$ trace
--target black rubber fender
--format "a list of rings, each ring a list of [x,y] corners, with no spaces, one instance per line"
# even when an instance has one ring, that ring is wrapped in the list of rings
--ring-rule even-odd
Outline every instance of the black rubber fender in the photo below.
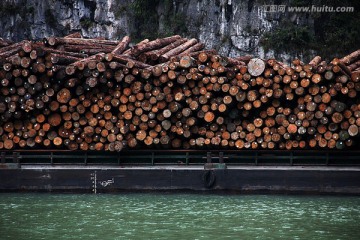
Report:
[[[214,185],[216,181],[216,175],[214,171],[212,170],[209,170],[205,171],[203,175],[203,179],[204,187],[207,188],[212,188]]]

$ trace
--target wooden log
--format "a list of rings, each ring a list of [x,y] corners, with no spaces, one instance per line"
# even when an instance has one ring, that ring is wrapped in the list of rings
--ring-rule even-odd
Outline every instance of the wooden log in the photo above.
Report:
[[[350,65],[347,66],[350,71],[353,71],[360,67],[360,60],[359,60],[355,62]]]
[[[54,46],[62,44],[83,45],[88,45],[92,46],[98,44],[115,46],[118,45],[118,41],[107,40],[93,39],[75,38],[55,37],[48,37],[43,39],[44,44],[52,46]]]
[[[259,76],[263,73],[265,69],[265,65],[264,61],[258,58],[254,58],[250,60],[247,66],[248,68],[249,73],[253,76]]]
[[[50,56],[51,62],[55,64],[63,65],[64,64],[69,64],[80,60],[82,59],[77,57],[71,56],[70,56],[63,54],[51,53]]]
[[[339,61],[346,65],[348,65],[358,60],[359,60],[360,56],[360,49],[357,50],[346,56],[340,59]]]
[[[149,39],[145,39],[141,41],[134,46],[135,47],[136,46],[140,46],[149,42]],[[121,54],[127,55],[130,55],[131,51],[132,48],[130,48],[128,49]]]
[[[67,66],[65,71],[67,75],[73,75],[77,69],[82,70],[87,66],[90,62],[95,61],[96,64],[96,61],[100,61],[104,59],[105,55],[105,53],[100,53],[98,54],[97,54],[75,62]]]
[[[331,63],[335,65],[335,66],[339,66],[344,73],[349,77],[351,76],[351,72],[349,68],[337,58],[334,58]]]
[[[158,60],[159,57],[169,51],[173,49],[186,42],[187,40],[186,38],[182,38],[177,40],[176,41],[169,44],[168,45],[156,50],[149,51],[145,53],[145,56],[149,58],[154,61]]]
[[[129,57],[122,55],[118,55],[114,54],[113,56],[113,60],[115,61],[119,61],[119,62],[127,64],[128,67],[131,66],[130,68],[135,67],[145,69],[145,68],[149,68],[152,66],[147,64],[146,64],[136,60],[134,60]],[[129,64],[131,65],[128,65]]]
[[[2,54],[6,52],[10,52],[13,51],[18,52],[22,49],[24,45],[25,47],[29,45],[29,41],[23,40],[23,41],[16,43],[0,48],[0,56],[4,56]],[[20,52],[22,58],[25,54],[25,52]],[[13,54],[8,55],[9,56]]]
[[[0,47],[3,47],[8,46],[13,44],[13,42],[11,40],[0,38]]]
[[[14,145],[14,142],[13,141],[9,139],[5,139],[3,143],[3,147],[8,150],[13,149]]]
[[[240,60],[237,58],[227,58],[227,61],[229,66],[233,66],[246,65],[246,64],[245,62]],[[248,63],[250,62],[249,60]]]
[[[0,63],[3,63],[5,60],[7,58],[18,53],[22,48],[22,46],[21,45],[17,45],[13,47],[6,51],[1,51],[0,54]]]
[[[319,65],[322,59],[320,56],[315,56],[309,63],[309,65],[314,66],[315,66]]]
[[[67,103],[69,102],[71,98],[71,94],[69,90],[70,89],[64,88],[60,90],[57,94],[57,101],[60,103]]]
[[[164,38],[159,38],[155,40],[147,42],[147,43],[139,45],[135,45],[131,50],[130,55],[137,56],[141,53],[144,52],[160,48],[164,46],[172,43],[181,38],[179,35],[175,35],[173,36],[172,36]]]
[[[235,58],[235,59],[245,63],[246,64],[253,58],[255,57],[252,55],[246,55],[244,56],[240,56]]]
[[[69,34],[63,37],[66,38],[82,38],[82,36],[81,32],[76,32]]]
[[[160,59],[161,62],[165,62],[169,60],[169,58],[177,55],[184,51],[190,47],[194,45],[199,42],[194,38],[193,38],[178,46],[161,55],[159,59]]]
[[[349,126],[348,131],[349,135],[352,137],[357,136],[359,132],[359,128],[358,126],[353,124],[354,125]]]
[[[184,51],[179,54],[179,56],[189,55],[189,54],[194,52],[201,51],[203,48],[204,50],[205,44],[201,43],[196,43],[196,44],[190,47]]]
[[[78,52],[74,52],[64,51],[56,49],[50,47],[46,47],[41,45],[40,46],[36,45],[34,47],[36,52],[38,56],[42,55],[46,53],[55,53],[64,55],[69,56],[77,57],[80,58],[84,58],[89,57],[87,56],[89,55]]]
[[[62,120],[61,117],[61,115],[57,113],[55,113],[53,114],[48,117],[48,121],[50,125],[55,127],[60,125]]]
[[[351,79],[352,81],[357,83],[358,82],[360,81],[360,70],[356,70],[358,71],[353,71],[351,75]]]
[[[124,52],[131,40],[129,36],[125,36],[113,50],[111,53],[114,54],[120,54]]]

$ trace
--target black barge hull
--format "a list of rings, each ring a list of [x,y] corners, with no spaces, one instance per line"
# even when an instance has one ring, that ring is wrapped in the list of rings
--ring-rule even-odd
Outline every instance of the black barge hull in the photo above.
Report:
[[[360,195],[360,151],[259,151],[126,151],[119,153],[101,153],[62,151],[11,151],[1,152],[0,175],[0,192],[21,191],[50,192],[79,192],[96,193],[134,191],[185,191],[231,193],[258,193],[345,194]]]
[[[22,168],[6,169],[0,169],[0,191],[4,192],[17,191],[56,192],[78,192],[97,193],[131,191],[187,191],[210,192],[247,193],[276,193],[329,194],[351,194],[360,195],[360,167],[310,167],[292,166],[286,167],[264,166],[249,166],[229,167],[225,169],[211,169],[206,170],[201,166],[189,167],[164,166],[158,167],[119,167],[93,166],[89,167],[79,166],[27,166]]]

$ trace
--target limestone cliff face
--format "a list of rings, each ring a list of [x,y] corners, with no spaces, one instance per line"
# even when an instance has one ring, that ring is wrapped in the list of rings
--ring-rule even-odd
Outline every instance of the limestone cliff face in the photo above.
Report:
[[[288,16],[265,12],[263,7],[264,3],[271,4],[285,4],[289,1],[274,0],[277,2],[257,0],[189,0],[185,1],[177,0],[160,0],[150,1],[153,7],[147,11],[141,10],[141,4],[148,0],[3,0],[0,4],[0,37],[7,38],[17,41],[23,39],[40,39],[46,36],[56,35],[61,36],[74,31],[81,31],[86,37],[103,37],[111,39],[120,39],[125,35],[133,35],[137,31],[138,14],[155,15],[156,19],[152,26],[154,32],[163,35],[167,33],[171,27],[166,21],[173,19],[179,27],[184,26],[182,35],[189,37],[196,37],[206,44],[207,48],[216,48],[220,53],[232,56],[243,54],[252,54],[262,57],[269,57],[273,54],[271,50],[265,53],[260,41],[264,33],[276,27],[281,19]],[[295,15],[294,20],[299,21]],[[179,17],[174,20],[174,16]]]

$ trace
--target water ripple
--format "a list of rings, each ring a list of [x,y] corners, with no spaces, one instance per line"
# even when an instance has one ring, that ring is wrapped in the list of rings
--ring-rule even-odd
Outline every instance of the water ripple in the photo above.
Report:
[[[1,239],[105,239],[255,239],[357,239],[360,234],[360,197],[315,197],[293,196],[265,196],[257,195],[253,196],[233,195],[229,196],[207,195],[173,194],[146,194],[92,195],[40,194],[0,194],[0,227]]]

